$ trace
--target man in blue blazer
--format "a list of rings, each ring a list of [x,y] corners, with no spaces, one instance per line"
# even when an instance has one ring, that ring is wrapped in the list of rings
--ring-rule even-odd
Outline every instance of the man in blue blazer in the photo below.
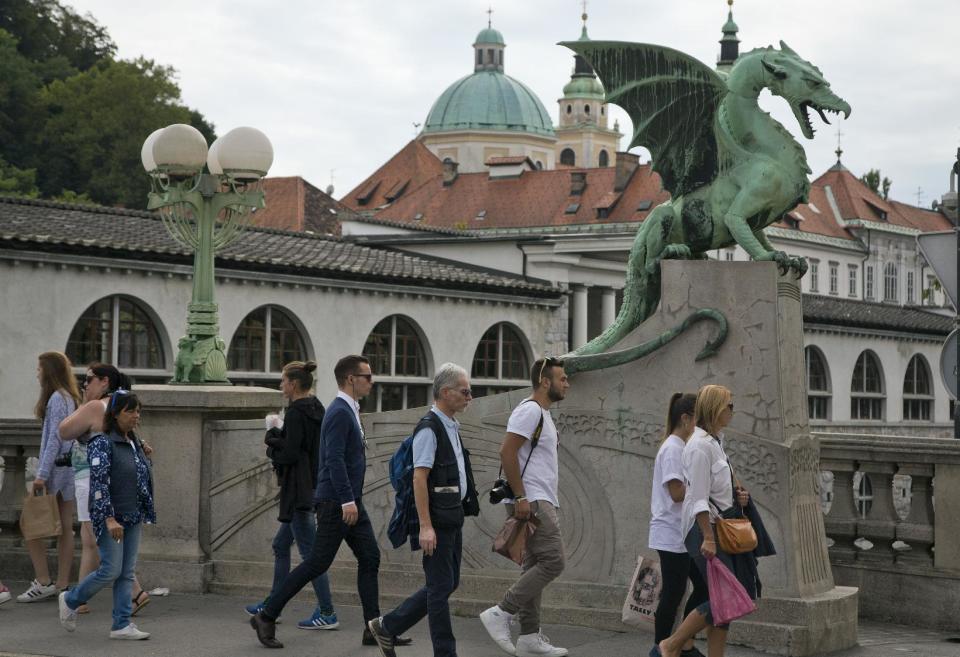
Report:
[[[378,574],[380,558],[379,547],[369,518],[362,504],[362,494],[366,465],[365,454],[366,442],[360,422],[359,401],[370,393],[374,383],[368,358],[352,354],[339,360],[334,371],[339,390],[336,398],[329,404],[321,426],[320,464],[314,500],[317,514],[317,531],[312,552],[284,581],[277,592],[266,601],[264,608],[250,619],[251,626],[256,630],[259,641],[268,648],[283,648],[282,643],[275,638],[275,623],[288,601],[310,582],[327,571],[334,559],[342,542],[346,541],[358,560],[357,584],[365,622],[379,617]],[[363,638],[364,645],[378,645],[366,627]]]

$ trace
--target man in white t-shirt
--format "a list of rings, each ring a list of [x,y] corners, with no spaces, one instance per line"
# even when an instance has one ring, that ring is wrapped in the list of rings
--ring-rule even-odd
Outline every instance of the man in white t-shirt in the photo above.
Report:
[[[565,657],[569,651],[551,645],[540,632],[540,607],[542,590],[563,571],[565,560],[558,515],[558,452],[559,438],[549,410],[552,404],[563,399],[570,385],[561,360],[548,357],[536,360],[531,370],[532,395],[515,408],[508,422],[506,435],[500,451],[503,473],[514,495],[506,504],[507,514],[522,519],[534,518],[537,529],[527,542],[522,567],[523,575],[505,594],[501,602],[481,613],[480,618],[491,637],[505,653],[519,657]],[[515,614],[519,618],[520,634],[515,647],[512,641],[510,624]]]

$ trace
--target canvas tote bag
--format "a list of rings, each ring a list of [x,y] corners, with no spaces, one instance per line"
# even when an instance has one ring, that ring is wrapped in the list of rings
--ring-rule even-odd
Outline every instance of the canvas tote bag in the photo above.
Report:
[[[659,562],[641,555],[638,559],[637,565],[629,585],[627,595],[622,610],[622,622],[627,625],[638,627],[654,623],[656,610],[659,603],[662,587],[662,576]]]
[[[39,494],[29,495],[24,498],[22,511],[19,522],[22,536],[26,540],[52,537],[61,534],[61,522],[56,495],[47,495],[45,489]]]

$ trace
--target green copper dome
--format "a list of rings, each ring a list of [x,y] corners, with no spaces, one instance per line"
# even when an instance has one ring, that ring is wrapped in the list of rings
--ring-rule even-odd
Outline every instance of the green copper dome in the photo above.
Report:
[[[590,76],[574,76],[563,88],[563,97],[573,97],[586,96],[602,100],[604,97],[604,91],[602,85],[596,77]]]
[[[477,44],[489,44],[506,45],[502,34],[497,30],[489,27],[480,31],[477,36],[474,43]]]
[[[455,82],[443,92],[432,107],[425,122],[424,133],[466,130],[516,131],[550,136],[554,135],[552,120],[539,98],[522,83],[498,71],[478,71]]]

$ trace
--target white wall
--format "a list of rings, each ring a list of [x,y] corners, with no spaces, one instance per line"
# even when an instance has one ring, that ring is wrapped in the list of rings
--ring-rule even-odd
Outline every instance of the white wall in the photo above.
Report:
[[[332,372],[334,364],[342,355],[361,352],[368,334],[380,320],[395,313],[403,315],[415,323],[425,338],[430,363],[435,366],[450,360],[469,368],[479,339],[490,326],[504,320],[520,329],[535,356],[557,348],[547,340],[556,330],[559,299],[547,304],[533,299],[436,290],[420,287],[379,286],[379,290],[357,282],[274,276],[218,271],[216,294],[220,309],[221,335],[228,345],[241,320],[250,312],[265,304],[277,304],[294,316],[306,328],[308,349],[318,362],[318,396],[325,401],[336,393]],[[171,373],[174,354],[170,352],[186,329],[186,307],[192,291],[187,268],[118,261],[83,259],[87,264],[70,265],[65,257],[40,255],[45,262],[40,267],[20,252],[16,266],[7,252],[0,254],[0,307],[17,311],[0,313],[0,417],[29,417],[39,391],[35,380],[36,356],[45,350],[65,350],[69,334],[86,307],[106,296],[124,293],[154,311],[160,317],[167,369]]]

